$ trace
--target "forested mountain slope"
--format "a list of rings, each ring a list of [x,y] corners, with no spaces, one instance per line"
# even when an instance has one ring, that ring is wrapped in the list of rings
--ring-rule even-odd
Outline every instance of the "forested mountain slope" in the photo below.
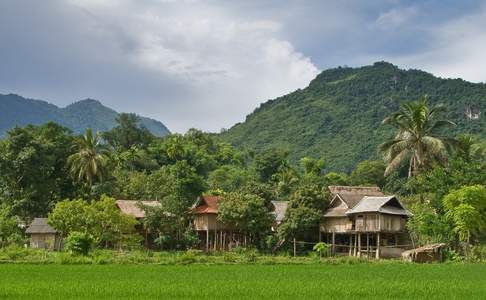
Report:
[[[76,133],[81,133],[88,127],[94,130],[105,131],[115,127],[115,119],[118,114],[117,112],[103,105],[97,100],[88,99],[76,102],[64,108],[60,108],[45,101],[29,99],[13,94],[4,95],[0,94],[0,137],[5,135],[6,131],[16,126],[24,126],[30,124],[39,125],[49,121],[53,121],[69,128]],[[170,133],[166,126],[157,120],[141,117],[141,124],[151,131],[155,136],[163,136]]]
[[[457,123],[457,127],[452,130],[451,134],[468,133],[486,137],[486,83],[472,83],[459,79],[441,79],[420,70],[403,70],[389,63],[379,62],[373,65],[356,68],[342,67],[323,71],[306,88],[264,103],[246,118],[245,122],[237,124],[221,134],[219,138],[238,146],[245,146],[261,149],[276,147],[289,150],[291,158],[294,162],[303,156],[324,157],[330,170],[349,171],[361,160],[379,157],[377,146],[393,133],[391,128],[383,127],[380,122],[388,115],[398,110],[400,103],[407,101],[416,100],[426,94],[432,104],[441,103],[447,106],[449,119]]]

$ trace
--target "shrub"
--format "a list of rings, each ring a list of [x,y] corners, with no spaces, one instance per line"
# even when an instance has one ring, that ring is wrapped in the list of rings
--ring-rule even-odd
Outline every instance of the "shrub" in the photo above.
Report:
[[[473,260],[480,261],[486,261],[486,245],[477,245],[471,248],[471,256]]]
[[[74,232],[70,233],[66,240],[66,245],[65,243],[66,250],[73,254],[87,255],[91,249],[92,246],[94,241],[92,236],[90,234],[81,232]]]
[[[247,250],[244,255],[246,263],[247,262],[253,263],[256,262],[258,257],[257,252],[256,250]]]
[[[190,250],[188,250],[179,257],[178,262],[178,263],[183,264],[192,264],[196,262],[197,262],[196,254],[194,251]]]
[[[228,251],[227,251],[223,253],[223,260],[224,262],[233,263],[237,261],[237,258],[234,252]]]
[[[329,245],[323,242],[320,242],[315,245],[314,244],[313,250],[319,254],[319,257],[326,256],[328,253]]]

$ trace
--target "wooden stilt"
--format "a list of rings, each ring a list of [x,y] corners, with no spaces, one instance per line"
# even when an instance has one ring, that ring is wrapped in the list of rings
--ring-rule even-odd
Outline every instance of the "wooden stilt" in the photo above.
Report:
[[[335,255],[336,253],[335,238],[335,233],[333,230],[332,235],[332,255]]]
[[[367,233],[366,236],[367,243],[366,247],[367,253],[367,258],[371,257],[370,256],[370,252],[369,237],[369,233]]]
[[[353,236],[351,233],[349,236],[349,254],[347,255],[352,256],[352,250],[353,240]]]
[[[354,239],[353,252],[353,256],[357,256],[357,236],[358,235],[354,234]]]
[[[217,231],[215,228],[214,233],[214,251],[218,250],[217,249]]]
[[[376,255],[376,259],[379,259],[380,257],[380,234],[378,231],[377,236],[377,242]]]
[[[226,232],[225,230],[223,237],[223,250],[227,249],[226,248]]]
[[[223,235],[223,231],[220,231],[220,250],[224,250]]]
[[[209,231],[207,228],[206,233],[206,252],[210,251],[209,250]]]
[[[296,256],[296,240],[294,237],[293,242],[293,254],[295,258]]]
[[[358,244],[357,255],[359,257],[361,257],[361,235],[362,234],[358,233],[357,240]]]

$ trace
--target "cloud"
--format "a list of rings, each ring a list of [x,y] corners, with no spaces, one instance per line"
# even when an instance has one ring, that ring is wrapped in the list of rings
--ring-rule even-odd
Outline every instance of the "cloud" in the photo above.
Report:
[[[72,0],[68,2],[52,1],[41,4],[35,1],[22,5],[11,2],[11,15],[22,16],[28,20],[24,31],[17,30],[8,34],[11,40],[18,44],[6,49],[10,53],[12,71],[19,74],[15,80],[9,79],[0,86],[7,93],[12,86],[28,96],[44,97],[60,104],[65,104],[84,97],[98,98],[104,103],[122,111],[132,111],[160,119],[172,130],[184,131],[191,127],[215,131],[240,121],[261,102],[305,86],[319,71],[308,57],[297,51],[291,42],[280,37],[281,23],[265,18],[245,19],[223,6],[195,1],[110,1]],[[25,53],[36,61],[32,68],[43,68],[43,78],[33,78],[29,74],[28,66],[24,66],[26,73],[16,69],[21,64],[15,48],[22,47],[27,52],[28,42],[33,39],[38,41],[37,54]],[[11,25],[20,26],[20,22],[10,19]],[[28,9],[37,10],[37,14],[29,13]]]
[[[485,24],[486,14],[478,1],[461,2],[449,0],[391,0],[361,1],[357,0],[301,1],[249,0],[245,1],[161,0],[23,0],[1,0],[0,5],[0,93],[15,92],[28,97],[45,99],[59,105],[65,105],[80,99],[95,98],[119,111],[134,112],[161,120],[172,130],[181,132],[193,127],[215,131],[241,121],[262,102],[306,86],[322,69],[344,65],[357,66],[387,60],[405,67],[421,68],[445,77],[461,77],[475,81],[486,81],[484,54],[486,50]]]
[[[405,24],[406,24],[419,14],[415,7],[407,7],[405,8],[394,8],[390,10],[379,15],[376,21],[376,25],[381,29],[388,30],[395,29]]]
[[[463,16],[446,22],[440,26],[434,26],[429,28],[430,38],[429,48],[424,51],[410,55],[392,56],[387,58],[401,65],[411,67],[424,69],[439,76],[447,78],[462,78],[469,81],[478,82],[486,82],[486,62],[484,59],[484,53],[486,53],[486,33],[483,28],[486,28],[486,6],[484,6],[474,13]]]

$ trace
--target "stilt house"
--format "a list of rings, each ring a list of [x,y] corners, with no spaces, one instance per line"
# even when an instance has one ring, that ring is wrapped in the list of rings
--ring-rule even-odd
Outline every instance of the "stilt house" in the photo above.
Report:
[[[324,214],[320,227],[320,234],[331,247],[333,254],[345,254],[354,256],[381,257],[400,257],[401,253],[409,246],[409,239],[406,230],[406,221],[410,214],[396,196],[385,196],[378,187],[365,187],[329,186],[332,197],[329,205]]]
[[[221,222],[217,219],[220,196],[209,196],[205,195],[198,198],[198,199],[191,209],[194,216],[193,224],[194,228],[198,235],[201,249],[208,251],[213,250],[224,250],[233,248],[241,245],[246,247],[246,237],[239,232],[236,228]]]

